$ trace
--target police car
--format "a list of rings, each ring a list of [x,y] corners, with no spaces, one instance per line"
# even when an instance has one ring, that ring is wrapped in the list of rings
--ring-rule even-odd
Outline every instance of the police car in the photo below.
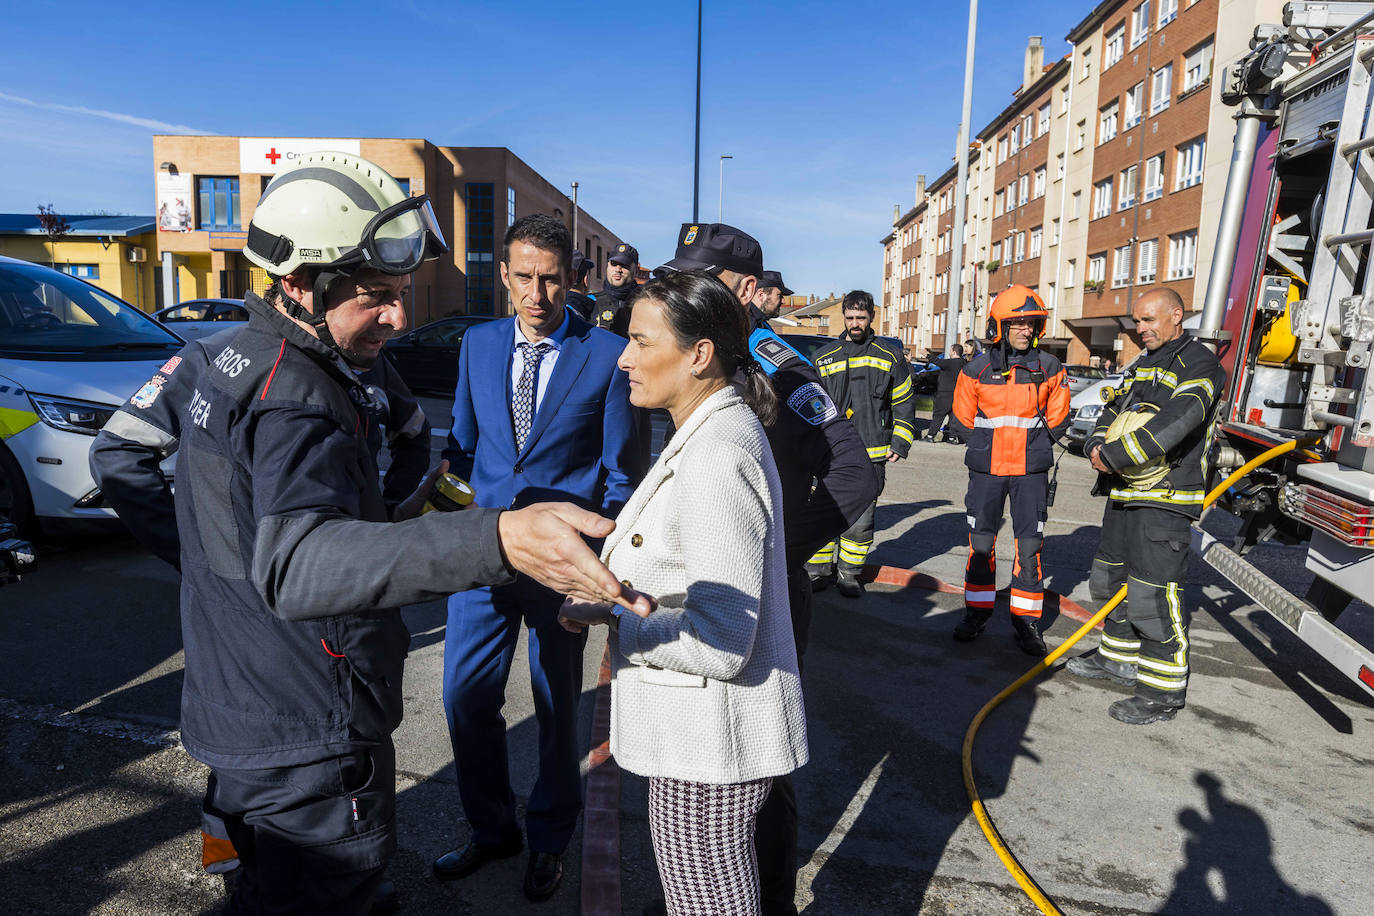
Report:
[[[28,534],[41,529],[49,534],[116,522],[90,475],[88,455],[92,439],[120,404],[136,392],[145,397],[157,397],[157,391],[142,391],[156,371],[174,358],[184,341],[143,313],[101,289],[69,275],[33,263],[0,257],[0,510]],[[171,473],[171,459],[163,468]]]

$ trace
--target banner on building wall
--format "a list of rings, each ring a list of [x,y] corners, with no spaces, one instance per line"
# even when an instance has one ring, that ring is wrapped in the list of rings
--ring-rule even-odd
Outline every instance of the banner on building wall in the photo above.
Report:
[[[302,138],[240,138],[240,173],[273,175],[294,163],[297,158],[307,153],[321,151],[336,151],[360,155],[360,139]]]
[[[157,224],[159,231],[180,232],[189,232],[192,228],[192,187],[190,175],[159,170],[156,174],[157,204]]]

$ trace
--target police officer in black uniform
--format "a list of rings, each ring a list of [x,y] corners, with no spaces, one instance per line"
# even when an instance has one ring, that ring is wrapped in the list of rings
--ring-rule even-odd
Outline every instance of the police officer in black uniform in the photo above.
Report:
[[[186,751],[212,768],[205,805],[222,819],[243,866],[230,911],[359,915],[368,907],[396,845],[394,730],[401,720],[403,668],[409,637],[398,607],[476,585],[509,582],[522,570],[556,589],[608,594],[625,603],[627,594],[579,536],[604,537],[612,524],[568,505],[439,513],[390,524],[365,432],[370,398],[354,367],[375,361],[387,336],[405,328],[403,295],[415,268],[447,251],[426,197],[411,198],[379,166],[348,153],[305,154],[269,184],[250,224],[246,253],[274,279],[266,297],[246,296],[249,323],[187,344],[117,410],[93,443],[92,466],[103,489],[134,494],[133,511],[155,521],[174,511],[170,490],[156,463],[175,450],[179,458],[175,512],[180,537],[181,613],[185,660],[181,732]]]
[[[790,605],[799,666],[806,648],[811,614],[811,586],[804,564],[810,556],[857,521],[878,494],[878,482],[859,431],[837,409],[822,385],[814,367],[770,329],[767,316],[752,303],[763,269],[761,244],[745,232],[724,224],[682,224],[674,258],[655,271],[698,269],[714,273],[730,288],[750,315],[755,329],[750,338],[750,350],[775,387],[779,401],[779,418],[767,432],[782,486]],[[763,914],[796,914],[794,895],[797,867],[797,814],[795,792],[790,777],[775,777],[769,797],[758,815],[755,838],[759,862]]]
[[[593,306],[593,319],[596,326],[610,330],[623,337],[628,337],[628,329],[631,311],[629,300],[637,288],[638,252],[632,245],[620,244],[609,254],[605,280],[602,290],[595,295]]]
[[[574,247],[571,262],[570,286],[566,294],[565,305],[585,320],[591,321],[594,298],[588,294],[587,277],[594,263],[579,250]]]

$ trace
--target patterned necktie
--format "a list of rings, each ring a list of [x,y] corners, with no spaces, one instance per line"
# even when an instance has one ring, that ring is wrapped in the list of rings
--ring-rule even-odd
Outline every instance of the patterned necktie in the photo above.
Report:
[[[522,371],[516,386],[512,403],[512,414],[517,451],[523,449],[531,428],[535,409],[535,387],[539,366],[545,354],[550,348],[549,344],[542,343],[535,345],[523,342],[518,347],[523,360]]]

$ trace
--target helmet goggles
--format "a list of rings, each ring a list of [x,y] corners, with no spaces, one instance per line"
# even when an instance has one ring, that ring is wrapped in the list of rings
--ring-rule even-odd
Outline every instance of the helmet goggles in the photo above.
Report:
[[[425,260],[439,257],[449,250],[427,194],[401,201],[381,211],[365,226],[357,249],[340,260],[336,266],[368,267],[390,275],[403,275],[411,273]]]

